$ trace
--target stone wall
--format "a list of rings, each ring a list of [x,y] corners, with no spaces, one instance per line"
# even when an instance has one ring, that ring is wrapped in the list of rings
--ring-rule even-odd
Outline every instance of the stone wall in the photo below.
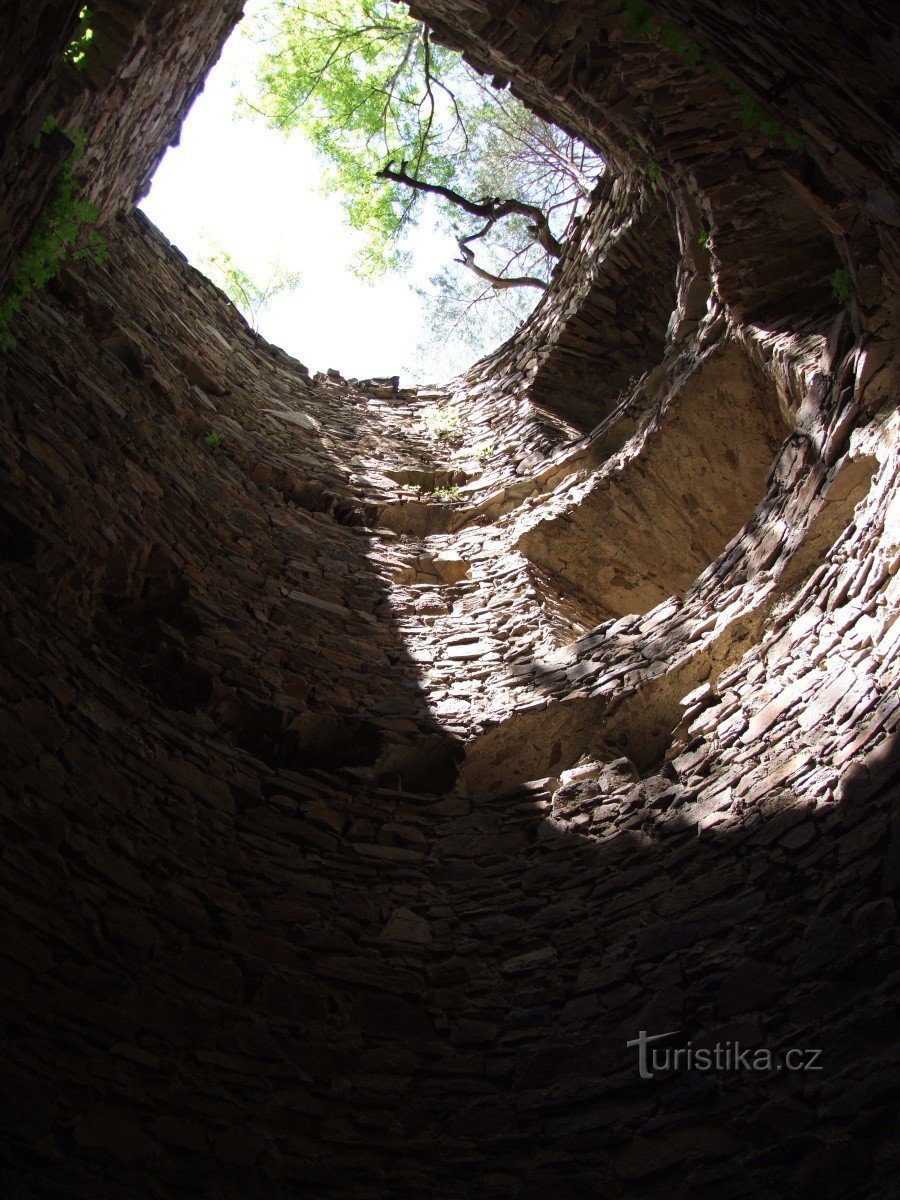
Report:
[[[59,123],[66,128],[83,129],[90,135],[80,171],[89,198],[100,207],[100,220],[134,204],[147,193],[153,172],[170,144],[177,142],[180,127],[209,70],[218,57],[222,44],[243,13],[243,0],[204,0],[186,5],[174,5],[168,0],[98,0],[90,5],[93,35],[81,70],[65,70],[60,85],[63,100]]]
[[[199,42],[175,38],[96,92],[89,185],[108,207],[109,262],[70,265],[20,314],[15,351],[0,358],[0,589],[2,1012],[6,1036],[0,1117],[3,1193],[24,1200],[138,1197],[508,1198],[889,1197],[896,1177],[891,1055],[896,962],[900,502],[890,221],[869,202],[878,117],[879,80],[864,80],[849,101],[835,79],[845,28],[858,54],[878,28],[843,2],[815,25],[818,117],[796,101],[820,190],[798,191],[784,154],[731,120],[735,93],[643,37],[626,37],[619,6],[452,2],[437,27],[533,101],[606,146],[612,167],[538,308],[514,338],[449,385],[405,391],[396,382],[317,375],[252,333],[236,311],[140,214],[125,212],[227,25],[157,3],[159,20],[199,21]],[[747,81],[766,78],[810,25],[765,4],[754,23],[706,4],[725,68]],[[634,1038],[673,1032],[671,1047],[822,1051],[811,1070],[674,1070],[640,1079]],[[659,182],[622,150],[652,120]],[[49,173],[22,171],[20,211],[38,213]],[[857,291],[848,311],[829,294],[828,275],[849,262]]]
[[[62,136],[34,143],[48,116],[64,132],[85,134],[85,153],[77,168],[84,196],[98,206],[100,221],[132,205],[146,193],[153,172],[168,146],[176,140],[184,117],[243,8],[241,0],[222,5],[208,1],[178,7],[165,0],[97,0],[89,5],[92,34],[83,60],[76,69],[63,55],[78,30],[80,5],[74,0],[11,7],[5,17],[0,60],[0,255],[0,290],[5,290],[12,262],[27,242],[43,206],[54,189],[60,166],[73,149]]]
[[[78,7],[76,0],[61,0],[55,4],[9,6],[2,18],[2,47],[0,51],[0,228],[0,289],[5,290],[17,246],[25,242],[45,202],[65,152],[59,146],[53,154],[36,155],[34,143],[55,100],[56,72],[64,50],[76,27]]]

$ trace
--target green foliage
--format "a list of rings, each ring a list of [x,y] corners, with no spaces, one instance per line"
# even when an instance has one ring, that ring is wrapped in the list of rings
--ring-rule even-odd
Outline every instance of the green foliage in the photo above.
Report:
[[[35,140],[34,145],[34,149],[40,149],[42,142],[44,136],[52,133],[58,128],[56,120],[54,116],[48,115],[45,119]]]
[[[701,55],[699,46],[688,38],[679,30],[673,27],[662,27],[660,31],[660,39],[664,45],[676,55],[686,67],[693,67],[699,64]]]
[[[206,446],[214,452],[225,449],[226,441],[225,435],[215,430],[211,429],[205,436],[203,440]]]
[[[632,157],[639,170],[645,174],[652,184],[658,184],[662,179],[662,171],[658,164],[649,157],[635,140],[629,138],[626,143],[626,148]]]
[[[448,486],[444,487],[435,487],[429,494],[433,497],[440,500],[450,500],[457,499],[460,493],[458,486]]]
[[[781,124],[747,93],[741,92],[739,96],[741,107],[741,123],[743,128],[748,131],[759,131],[766,137],[770,139],[777,137],[781,132]]]
[[[200,261],[201,268],[220,287],[247,319],[253,330],[257,330],[260,316],[276,296],[282,293],[295,291],[302,279],[298,273],[286,271],[280,264],[270,264],[268,273],[261,283],[257,283],[251,275],[237,264],[229,252],[217,242],[209,241],[208,251]]]
[[[261,117],[272,127],[305,136],[328,165],[328,190],[340,197],[350,225],[363,234],[364,248],[355,268],[366,279],[407,264],[403,235],[425,215],[460,245],[460,254],[421,290],[426,331],[416,353],[431,364],[464,348],[478,354],[508,336],[531,311],[605,165],[582,143],[534,115],[507,91],[492,87],[456,53],[433,43],[427,28],[390,0],[268,0],[249,28],[262,53],[254,90],[239,101],[239,111]],[[502,201],[514,202],[495,218],[487,211]]]
[[[430,42],[422,25],[412,19],[404,8],[387,0],[309,0],[296,4],[275,0],[258,20],[258,36],[266,39],[267,50],[258,74],[258,97],[243,106],[260,112],[270,125],[286,132],[300,128],[331,165],[331,184],[341,195],[351,226],[366,233],[370,248],[365,267],[370,274],[396,263],[395,238],[408,213],[411,198],[399,185],[375,178],[379,169],[389,160],[408,163],[412,171],[438,183],[448,183],[454,175],[454,157],[461,149],[460,138],[430,136],[449,102],[438,86],[425,86],[426,66],[439,79],[453,70],[453,53]]]
[[[73,144],[73,150],[61,168],[55,191],[42,212],[30,239],[13,265],[8,290],[0,302],[0,350],[11,350],[17,342],[10,331],[10,325],[26,299],[32,292],[41,288],[54,276],[67,258],[77,261],[89,257],[99,264],[108,258],[108,249],[93,226],[99,211],[79,194],[79,187],[73,173],[74,166],[83,155],[86,138],[84,131],[70,131],[65,134]],[[56,129],[55,121],[48,117],[34,146],[40,148],[42,136]]]
[[[473,459],[480,464],[484,462],[491,457],[495,453],[497,448],[495,444],[491,443],[480,446],[473,454]]]
[[[330,166],[329,188],[339,194],[351,225],[365,235],[365,249],[356,269],[366,278],[405,265],[402,236],[427,211],[454,237],[472,237],[485,223],[433,188],[445,188],[479,203],[488,197],[510,198],[542,209],[556,239],[566,237],[578,206],[585,201],[603,168],[602,161],[579,142],[536,117],[508,93],[491,88],[458,54],[433,43],[426,27],[390,0],[269,0],[252,33],[264,50],[254,95],[242,97],[240,109],[261,115],[272,127],[305,135]],[[554,259],[536,240],[530,220],[508,213],[478,234],[478,265],[491,276],[539,279],[524,303],[521,289],[495,289],[491,280],[466,270],[461,258],[437,276],[425,299],[438,348],[449,332],[484,349],[486,335],[519,320],[532,308],[541,284],[548,280]],[[493,320],[476,319],[473,307],[489,296]],[[419,188],[381,174],[387,168],[427,186]]]
[[[740,105],[740,117],[742,128],[748,132],[761,134],[771,143],[780,137],[789,149],[794,150],[802,149],[803,143],[750,95],[742,90],[734,83],[728,83],[729,89],[737,95]]]
[[[708,249],[710,236],[710,231],[702,226],[699,231],[697,240],[699,245],[704,249]]]
[[[633,35],[656,39],[679,58],[686,67],[696,67],[701,61],[700,47],[688,38],[681,30],[658,20],[644,0],[628,0],[624,10],[625,24]]]
[[[623,14],[626,26],[631,34],[635,36],[655,39],[676,55],[687,68],[703,65],[700,47],[692,41],[680,30],[656,17],[645,0],[627,0]],[[758,132],[771,141],[780,137],[790,150],[800,150],[804,144],[747,93],[734,84],[729,84],[730,89],[737,93],[741,106],[740,116],[742,127],[749,132]],[[712,68],[714,73],[719,74],[716,68]]]
[[[637,36],[653,36],[657,24],[648,5],[642,0],[627,0],[624,11],[624,19],[630,31]]]
[[[848,268],[840,268],[835,271],[831,281],[832,293],[836,301],[846,308],[850,307],[855,294],[855,290],[851,273]]]
[[[444,407],[432,406],[425,410],[420,419],[422,426],[426,433],[438,440],[445,441],[459,441],[462,436],[462,414],[457,406],[451,404]]]
[[[82,69],[86,61],[87,53],[94,36],[94,31],[91,23],[93,19],[88,6],[83,6],[79,12],[79,21],[75,35],[62,54],[66,62],[78,69]]]

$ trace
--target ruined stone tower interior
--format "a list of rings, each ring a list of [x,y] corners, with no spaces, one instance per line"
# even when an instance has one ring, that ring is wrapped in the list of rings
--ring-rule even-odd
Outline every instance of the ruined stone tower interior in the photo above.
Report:
[[[79,72],[64,60],[79,18],[73,0],[35,0],[4,12],[0,93],[0,279],[4,286],[39,222],[72,146],[44,122],[88,135],[76,178],[99,212],[108,261],[71,260],[25,301],[0,364],[2,691],[2,1189],[9,1198],[462,1198],[889,1197],[897,1183],[891,1067],[897,773],[900,523],[895,337],[900,228],[896,102],[898,35],[886,6],[844,1],[659,0],[648,10],[616,0],[417,0],[413,12],[476,67],[606,155],[610,167],[537,309],[513,339],[449,384],[417,390],[311,372],[251,331],[230,303],[134,208],[242,9],[237,1],[96,0],[91,54]],[[690,1065],[688,1050],[735,1045],[772,1051],[769,1067]],[[430,438],[418,418],[435,404],[463,412],[461,445]],[[640,1032],[685,1051],[679,1064],[639,1070]],[[228,438],[221,454],[204,444],[211,426]]]

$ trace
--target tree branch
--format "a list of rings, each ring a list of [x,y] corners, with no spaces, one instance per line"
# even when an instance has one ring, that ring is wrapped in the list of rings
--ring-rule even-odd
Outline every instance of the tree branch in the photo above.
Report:
[[[504,277],[485,270],[476,263],[474,253],[468,243],[484,237],[493,226],[495,219],[490,217],[483,228],[473,234],[456,239],[462,257],[456,260],[480,278],[489,283],[493,289],[497,291],[520,287],[532,287],[545,291],[548,286],[546,282],[534,276]]]
[[[551,230],[545,213],[537,206],[513,199],[502,200],[487,198],[478,202],[472,201],[451,188],[421,180],[407,172],[407,165],[404,161],[397,170],[392,161],[378,172],[378,177],[413,189],[442,197],[471,215],[494,222],[510,215],[520,215],[530,219],[532,223],[528,227],[528,232],[547,254],[554,258],[560,258],[563,247]]]
[[[548,284],[536,277],[529,276],[513,277],[500,277],[489,272],[477,265],[474,254],[470,247],[463,245],[460,240],[459,245],[462,257],[456,261],[468,268],[478,277],[489,283],[494,290],[503,290],[520,287],[531,287],[547,291]]]
[[[428,116],[423,128],[420,128],[416,158],[416,171],[420,168],[427,149],[428,140],[432,127],[436,108],[431,75],[431,48],[428,27],[422,26],[422,39],[424,60],[423,65],[425,92],[420,101],[419,110],[427,100],[429,107]]]

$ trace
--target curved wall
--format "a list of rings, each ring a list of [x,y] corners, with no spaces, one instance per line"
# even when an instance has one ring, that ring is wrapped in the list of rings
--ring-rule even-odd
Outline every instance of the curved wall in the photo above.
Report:
[[[4,495],[0,504],[3,969],[2,1182],[13,1197],[519,1197],[888,1197],[894,1185],[890,1051],[897,847],[900,510],[893,301],[896,264],[889,175],[873,180],[884,115],[877,71],[850,89],[836,81],[839,60],[883,36],[846,3],[818,16],[708,4],[696,31],[674,2],[658,10],[703,45],[703,63],[692,65],[626,24],[620,5],[449,3],[435,28],[546,111],[604,146],[614,167],[540,306],[516,337],[448,386],[406,392],[391,381],[318,376],[252,334],[230,304],[139,213],[108,218],[109,263],[70,265],[20,314],[16,350],[0,359]],[[96,81],[91,186],[112,212],[126,203],[222,35],[222,13],[155,4],[152,29],[191,19],[183,38],[136,39],[105,79]],[[757,93],[815,29],[816,83],[789,80],[768,102],[807,139],[801,163],[741,126],[739,99],[709,62]],[[687,1068],[687,1052],[716,1046],[821,1053],[807,1070]],[[37,213],[56,168],[21,141],[20,211]],[[642,1030],[682,1050],[679,1066],[641,1079],[635,1042]],[[436,438],[427,412],[452,404],[465,414],[458,438]],[[850,269],[856,293],[847,311],[829,295],[836,264]],[[128,92],[138,97],[130,139],[109,106]],[[624,148],[630,138],[663,169],[659,182]],[[71,14],[42,6],[63,45]],[[12,255],[28,235],[24,218],[3,234]]]

